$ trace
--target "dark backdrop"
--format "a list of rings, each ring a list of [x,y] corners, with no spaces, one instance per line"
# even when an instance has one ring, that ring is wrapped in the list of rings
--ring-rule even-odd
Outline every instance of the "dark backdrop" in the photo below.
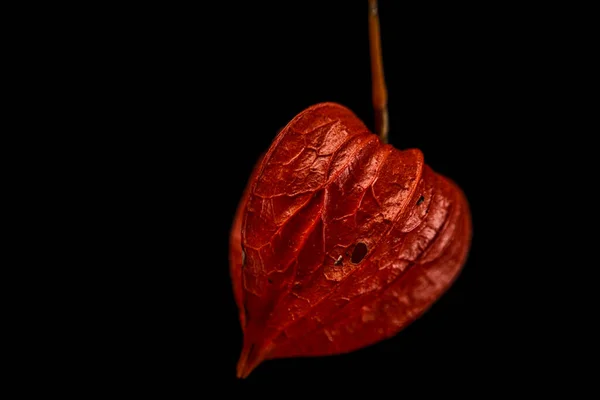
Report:
[[[266,393],[277,388],[318,390],[316,385],[382,388],[401,394],[412,389],[425,393],[436,386],[457,394],[471,389],[486,394],[528,379],[534,343],[516,310],[518,281],[506,274],[507,264],[515,268],[515,255],[503,250],[513,240],[511,227],[516,223],[507,207],[517,207],[527,194],[512,188],[504,159],[514,157],[530,122],[520,119],[530,108],[535,78],[525,61],[532,53],[518,12],[507,22],[504,18],[513,11],[480,4],[466,6],[380,1],[384,64],[389,96],[390,143],[399,148],[420,148],[432,169],[455,180],[464,190],[472,208],[474,235],[468,262],[456,283],[424,316],[392,339],[346,355],[306,359],[272,360],[261,365],[244,381],[234,378],[242,340],[228,272],[228,236],[234,212],[255,161],[269,146],[277,131],[304,108],[322,101],[336,101],[351,108],[369,127],[373,127],[366,1],[289,1],[281,2],[214,2],[189,9],[149,9],[128,11],[107,62],[120,83],[111,107],[128,120],[113,127],[115,142],[130,167],[122,174],[123,192],[136,194],[130,201],[124,199],[127,227],[118,232],[131,241],[135,255],[122,264],[126,301],[110,324],[111,349],[116,351],[106,380],[119,379],[146,388],[186,389],[201,394],[210,386],[227,393],[234,388],[246,393]]]

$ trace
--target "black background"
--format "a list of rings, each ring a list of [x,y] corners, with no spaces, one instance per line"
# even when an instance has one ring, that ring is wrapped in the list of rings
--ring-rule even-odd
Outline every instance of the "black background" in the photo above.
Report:
[[[119,262],[118,282],[123,282],[115,314],[111,314],[101,346],[110,356],[104,375],[106,383],[115,381],[149,389],[185,390],[199,395],[214,387],[222,393],[266,394],[270,392],[364,387],[391,390],[399,396],[413,389],[423,394],[435,388],[458,394],[468,391],[493,392],[531,382],[530,369],[543,363],[521,287],[527,274],[525,257],[516,257],[518,216],[528,192],[513,178],[524,140],[536,141],[539,132],[532,130],[542,78],[534,60],[543,43],[527,28],[528,12],[487,5],[452,6],[380,1],[380,11],[385,73],[389,93],[390,143],[400,149],[420,148],[432,169],[453,179],[463,188],[472,208],[474,235],[468,262],[456,283],[424,316],[393,338],[350,354],[329,357],[266,361],[244,381],[234,377],[242,339],[228,271],[228,236],[235,210],[256,158],[268,148],[277,131],[304,108],[322,101],[336,101],[352,109],[369,127],[373,127],[366,1],[287,1],[283,2],[216,2],[191,9],[151,9],[127,10],[116,34],[108,24],[102,32],[114,36],[108,59],[100,59],[99,86],[118,87],[106,105],[108,137],[128,167],[118,170],[118,197],[124,217],[118,230],[119,246],[132,254]]]

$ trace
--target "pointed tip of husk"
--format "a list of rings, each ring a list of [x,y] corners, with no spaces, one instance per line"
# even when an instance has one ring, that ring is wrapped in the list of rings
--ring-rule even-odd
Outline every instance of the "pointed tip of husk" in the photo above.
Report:
[[[237,378],[242,379],[247,378],[252,371],[259,365],[263,362],[266,354],[265,349],[259,348],[252,343],[245,343],[241,353],[239,360],[237,364],[236,373]]]

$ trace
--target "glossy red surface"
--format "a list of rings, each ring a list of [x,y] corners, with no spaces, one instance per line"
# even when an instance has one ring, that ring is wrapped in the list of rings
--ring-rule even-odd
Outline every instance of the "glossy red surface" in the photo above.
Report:
[[[400,151],[389,145],[384,145],[348,108],[332,103],[322,103],[311,107],[296,116],[277,136],[254,170],[240,204],[231,233],[230,264],[233,289],[244,334],[244,346],[238,365],[238,377],[245,377],[264,360],[273,358],[329,355],[350,352],[393,336],[421,315],[447,290],[459,273],[466,259],[471,239],[471,218],[465,195],[453,182],[431,170],[425,163],[421,151],[414,149]]]

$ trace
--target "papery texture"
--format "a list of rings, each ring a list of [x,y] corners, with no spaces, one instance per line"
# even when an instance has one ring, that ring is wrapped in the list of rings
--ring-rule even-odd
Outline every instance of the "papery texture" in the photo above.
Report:
[[[329,355],[353,351],[394,335],[419,316],[439,298],[455,279],[466,259],[471,240],[471,221],[468,205],[463,193],[452,181],[434,172],[425,164],[422,152],[415,149],[401,151],[382,143],[349,109],[334,103],[321,103],[304,110],[281,130],[255,168],[239,206],[231,232],[230,245],[230,269],[234,294],[244,335],[244,344],[238,367],[238,376],[245,377],[264,359],[288,357]]]

